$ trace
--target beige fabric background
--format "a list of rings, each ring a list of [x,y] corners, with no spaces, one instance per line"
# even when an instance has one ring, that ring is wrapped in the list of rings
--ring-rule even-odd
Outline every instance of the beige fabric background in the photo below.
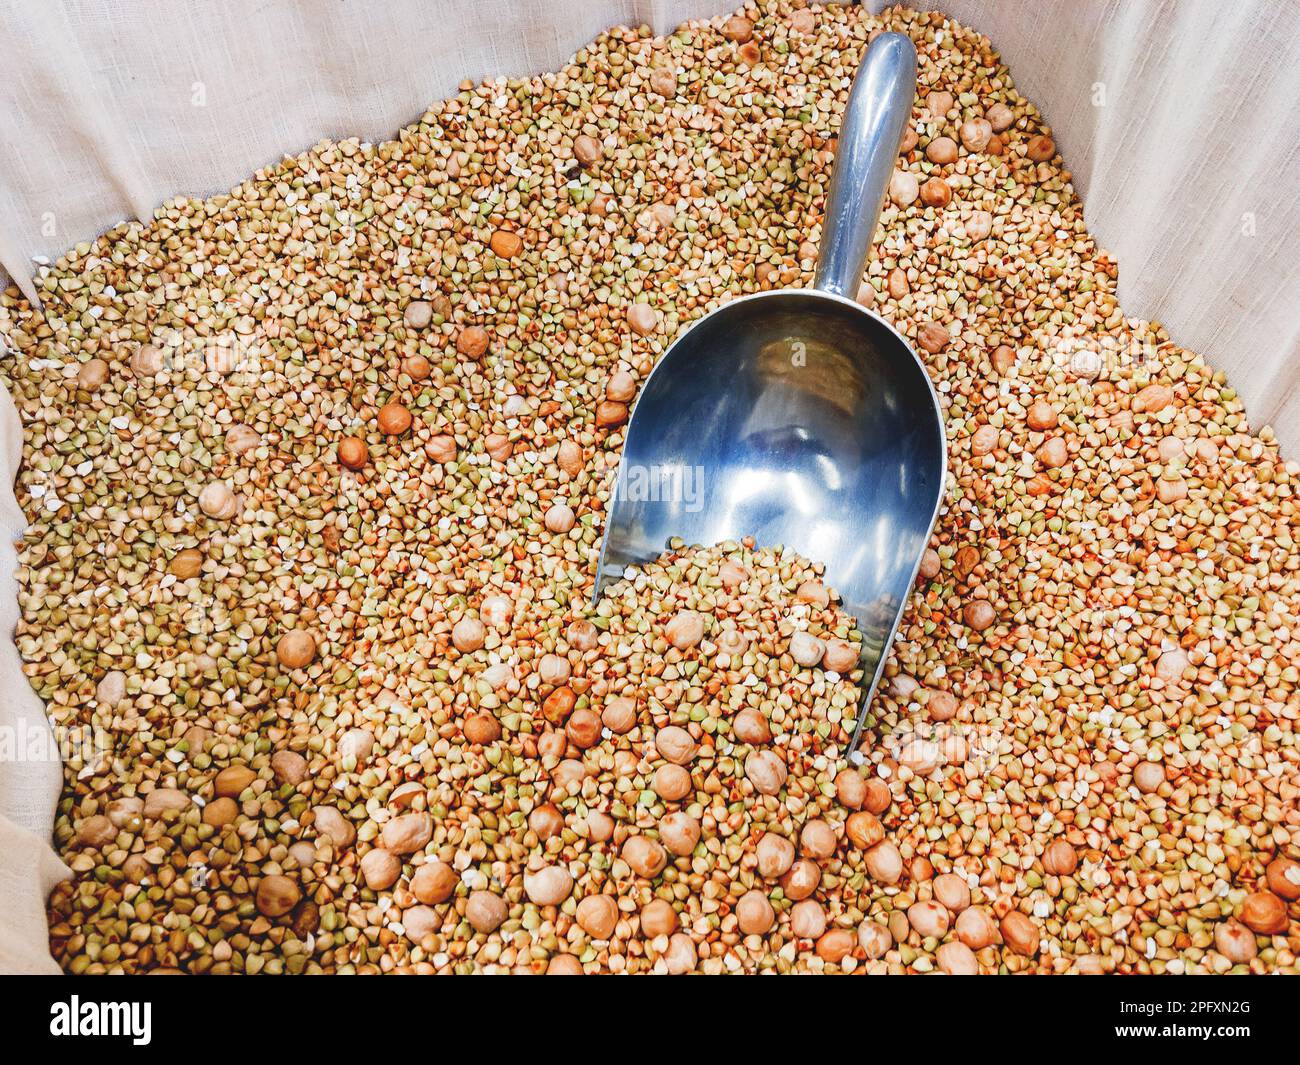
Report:
[[[127,217],[146,217],[168,196],[222,192],[262,165],[328,136],[384,139],[466,78],[552,70],[610,25],[648,23],[662,33],[683,20],[727,13],[741,0],[230,0],[8,0],[0,12],[0,264],[30,292],[34,256],[54,257]],[[1290,458],[1300,458],[1300,183],[1300,8],[1294,0],[916,0],[915,6],[940,9],[989,35],[1021,88],[1047,116],[1086,200],[1089,225],[1120,262],[1120,296],[1129,315],[1164,321],[1176,342],[1202,352],[1232,377],[1256,426],[1272,422]],[[41,902],[62,868],[47,846],[60,773],[55,762],[0,764],[0,970],[49,969]],[[39,727],[44,722],[9,639],[0,637],[0,728]],[[0,408],[0,523],[16,534],[22,520],[10,490],[19,455],[16,414],[5,396]],[[16,618],[13,549],[0,544],[0,627],[9,634]]]
[[[50,729],[41,703],[22,673],[20,657],[11,637],[18,615],[15,542],[22,534],[26,521],[11,488],[21,455],[22,438],[17,412],[8,393],[0,388],[0,465],[5,473],[0,483],[0,731],[0,840],[0,974],[48,972],[59,971],[48,952],[44,900],[56,883],[70,873],[49,845],[54,810],[62,783],[59,763],[50,758]]]

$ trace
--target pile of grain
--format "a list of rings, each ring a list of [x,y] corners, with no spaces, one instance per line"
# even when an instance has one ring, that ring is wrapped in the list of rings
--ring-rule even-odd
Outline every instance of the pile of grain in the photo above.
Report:
[[[1300,945],[1297,471],[1247,419],[1225,378],[1116,305],[1116,265],[1094,244],[1050,133],[983,37],[938,15],[767,1],[662,38],[622,28],[603,35],[558,74],[465,87],[387,144],[323,143],[207,201],[179,200],[73,250],[40,277],[43,315],[10,290],[0,301],[0,328],[17,351],[0,365],[26,426],[19,496],[33,524],[21,551],[19,651],[56,725],[89,730],[97,749],[69,752],[55,840],[77,875],[50,898],[52,947],[71,972],[270,972],[541,969],[1157,972],[1294,970]],[[671,554],[596,607],[589,603],[610,465],[639,383],[679,329],[727,298],[766,287],[810,284],[837,120],[863,46],[881,26],[910,34],[920,51],[919,97],[860,298],[916,342],[944,403],[952,467],[946,505],[854,766],[843,748],[860,678],[826,669],[856,638],[803,561],[741,546]],[[667,749],[690,765],[678,800],[654,788]],[[749,569],[752,596],[720,576],[727,555]]]

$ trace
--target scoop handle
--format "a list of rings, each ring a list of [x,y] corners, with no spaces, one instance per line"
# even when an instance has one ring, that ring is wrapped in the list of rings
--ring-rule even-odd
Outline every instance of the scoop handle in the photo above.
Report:
[[[854,80],[840,129],[828,198],[814,285],[820,290],[855,299],[869,256],[883,202],[895,165],[915,94],[917,52],[908,36],[887,31],[870,44]]]

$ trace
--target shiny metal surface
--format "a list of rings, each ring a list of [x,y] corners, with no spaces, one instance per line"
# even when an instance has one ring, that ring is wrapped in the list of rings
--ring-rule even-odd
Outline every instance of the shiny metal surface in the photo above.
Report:
[[[852,85],[839,132],[814,284],[818,290],[855,298],[875,238],[880,212],[898,157],[898,150],[908,122],[915,93],[916,52],[908,36],[887,32],[871,43]]]
[[[851,91],[824,223],[816,289],[768,292],[737,299],[701,319],[672,345],[644,384],[631,417],[602,547],[596,594],[623,576],[627,566],[654,560],[673,536],[701,546],[752,536],[759,546],[785,545],[826,566],[826,580],[841,596],[863,632],[863,666],[870,681],[864,701],[869,703],[938,512],[946,466],[943,424],[931,380],[909,345],[890,325],[841,293],[857,290],[914,92],[915,54],[907,37],[884,33],[870,48]]]

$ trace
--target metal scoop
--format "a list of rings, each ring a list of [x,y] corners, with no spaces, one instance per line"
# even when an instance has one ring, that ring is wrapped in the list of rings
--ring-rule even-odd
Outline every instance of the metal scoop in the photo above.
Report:
[[[626,568],[660,557],[672,536],[700,546],[752,537],[758,546],[785,545],[824,565],[826,580],[841,596],[864,636],[861,663],[870,682],[862,709],[869,704],[938,513],[946,466],[944,430],[936,396],[923,366],[901,334],[855,301],[915,93],[916,52],[907,36],[885,32],[871,44],[854,81],[840,131],[813,290],[778,290],[739,298],[706,315],[675,341],[648,376],[631,417],[604,533],[596,595],[623,577]]]

